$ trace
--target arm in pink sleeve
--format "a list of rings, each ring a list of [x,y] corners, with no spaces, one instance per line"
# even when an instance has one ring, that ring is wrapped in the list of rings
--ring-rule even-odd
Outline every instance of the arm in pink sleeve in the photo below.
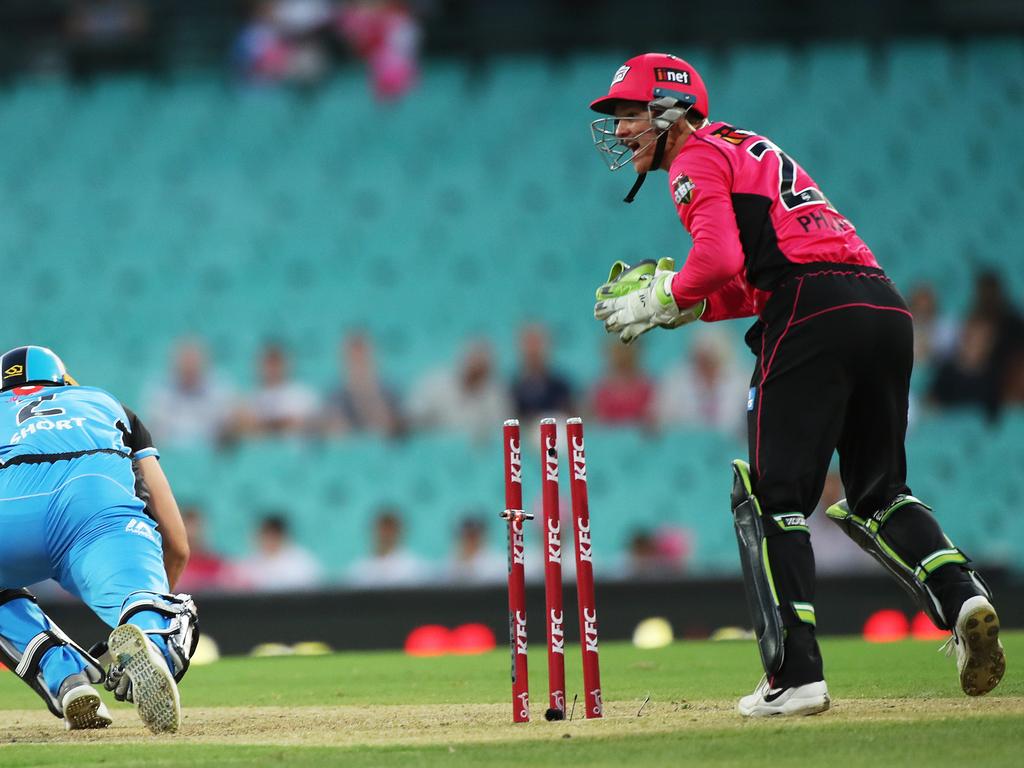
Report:
[[[707,305],[701,316],[701,321],[712,322],[736,318],[749,317],[758,313],[755,304],[754,294],[742,274],[736,276],[707,297]]]
[[[744,258],[731,197],[732,170],[727,159],[717,148],[694,136],[688,143],[672,167],[670,175],[673,192],[682,191],[686,182],[693,185],[688,199],[677,200],[677,209],[681,220],[693,238],[693,246],[682,268],[672,281],[673,295],[680,307],[688,307],[713,294],[743,271]]]

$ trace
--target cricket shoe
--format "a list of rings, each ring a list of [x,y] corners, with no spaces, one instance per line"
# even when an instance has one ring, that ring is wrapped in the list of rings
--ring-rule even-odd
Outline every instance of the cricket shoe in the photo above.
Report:
[[[958,674],[963,692],[969,696],[978,696],[986,694],[997,686],[1005,672],[1006,662],[1003,646],[999,639],[1000,623],[994,608],[985,596],[976,596],[966,600],[960,610],[952,635],[946,646],[947,654],[950,654],[950,644],[956,649]]]
[[[122,668],[131,681],[133,698],[141,720],[153,733],[176,732],[180,725],[180,700],[176,684],[160,651],[139,627],[131,624],[124,624],[114,628],[109,637],[109,652],[114,664]]]
[[[87,682],[83,675],[73,675],[66,680],[62,687],[67,686],[66,692],[62,693],[60,701],[66,730],[80,730],[105,728],[112,724],[112,719],[107,708],[95,688]]]
[[[811,715],[826,711],[830,706],[830,699],[825,680],[793,687],[773,688],[765,675],[752,694],[742,697],[738,703],[738,711],[742,716],[751,717]]]

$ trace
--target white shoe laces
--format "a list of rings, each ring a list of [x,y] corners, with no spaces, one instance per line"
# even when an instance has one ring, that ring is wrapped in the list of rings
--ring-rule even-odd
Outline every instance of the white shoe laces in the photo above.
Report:
[[[938,652],[944,652],[947,658],[952,656],[956,648],[959,644],[959,640],[954,632],[950,636],[938,649]]]

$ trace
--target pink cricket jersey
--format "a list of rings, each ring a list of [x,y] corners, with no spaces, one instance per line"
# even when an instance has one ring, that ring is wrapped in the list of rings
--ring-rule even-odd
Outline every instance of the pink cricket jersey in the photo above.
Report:
[[[852,224],[833,207],[808,174],[768,138],[717,121],[695,132],[685,144],[669,170],[670,186],[680,219],[693,238],[693,247],[671,286],[678,305],[685,307],[707,298],[709,302],[702,319],[709,321],[758,315],[778,282],[794,264],[821,262],[878,266],[872,252],[858,236]]]

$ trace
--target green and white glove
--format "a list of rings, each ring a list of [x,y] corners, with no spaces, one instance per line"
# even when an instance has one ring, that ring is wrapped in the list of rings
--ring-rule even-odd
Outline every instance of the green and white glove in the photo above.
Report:
[[[613,265],[608,281],[597,289],[594,313],[596,319],[603,321],[607,332],[618,333],[621,341],[627,344],[654,327],[674,328],[699,319],[706,305],[705,299],[690,307],[680,310],[671,292],[671,281],[675,274],[673,258],[662,258],[657,263],[647,260],[632,267],[620,261]]]

